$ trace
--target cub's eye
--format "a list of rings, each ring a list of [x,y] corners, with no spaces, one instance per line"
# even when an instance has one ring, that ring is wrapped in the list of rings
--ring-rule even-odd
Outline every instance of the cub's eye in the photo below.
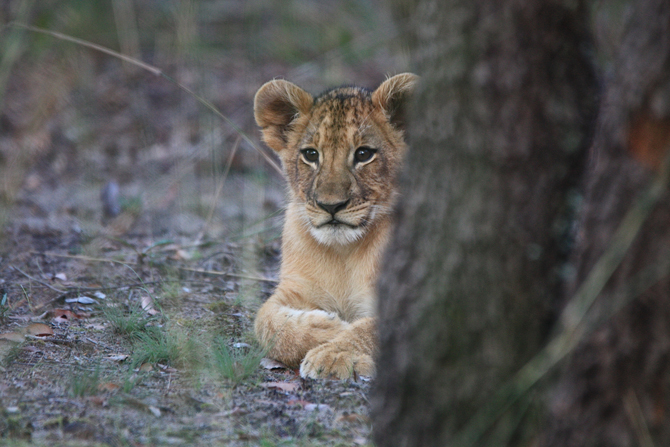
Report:
[[[359,163],[369,161],[378,150],[367,147],[359,147],[355,152],[354,157],[355,163]]]
[[[319,158],[319,154],[317,150],[312,148],[305,148],[307,149],[302,149],[301,152],[305,160],[309,162],[313,163],[317,162]]]

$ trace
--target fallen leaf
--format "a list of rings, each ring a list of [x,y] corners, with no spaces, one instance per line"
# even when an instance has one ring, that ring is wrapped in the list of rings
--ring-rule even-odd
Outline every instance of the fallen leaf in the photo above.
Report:
[[[164,372],[169,373],[174,373],[178,372],[178,370],[172,367],[158,363],[155,365],[161,370]]]
[[[149,363],[144,363],[139,367],[139,371],[144,372],[148,372],[153,370],[153,366]]]
[[[153,316],[159,313],[153,306],[153,301],[151,297],[147,296],[143,296],[141,300],[141,306],[144,311]]]
[[[247,344],[249,343],[238,342],[233,344],[233,347],[238,348],[251,348],[251,345]]]
[[[281,390],[287,392],[294,392],[299,386],[299,384],[295,382],[267,382],[260,385],[269,388],[273,388]]]
[[[190,260],[192,257],[192,255],[185,251],[181,249],[177,249],[174,254],[170,256],[170,259],[175,260]]]
[[[14,332],[10,332],[12,333],[6,333],[0,334],[0,339],[8,340],[16,343],[20,343],[24,341],[25,339],[24,335],[20,333]]]
[[[90,396],[89,395],[88,400],[95,404],[103,407],[107,405],[107,399],[103,396]]]
[[[58,273],[54,275],[54,279],[58,279],[62,281],[67,281],[67,275],[66,277],[65,273]]]
[[[107,357],[107,359],[114,361],[118,361],[119,362],[123,361],[128,358],[128,355],[124,354],[109,354]]]
[[[53,318],[53,320],[52,321],[56,323],[64,323],[70,321],[70,319],[66,318],[67,317],[61,315],[61,316]]]
[[[67,303],[71,303],[90,304],[97,304],[97,301],[89,297],[85,296],[78,296],[80,297],[73,298],[69,298],[65,299],[66,304]]]
[[[121,388],[120,385],[110,382],[106,382],[108,383],[102,383],[98,385],[98,389],[102,391],[106,391],[111,392],[115,391]]]
[[[363,415],[356,413],[349,413],[345,412],[334,420],[337,423],[370,423],[370,420],[368,416]]]
[[[69,310],[65,309],[54,309],[46,314],[47,317],[50,317],[58,322],[62,322],[77,319],[81,319],[85,317],[85,314],[77,314]]]
[[[161,416],[161,412],[160,409],[154,406],[149,405],[148,408],[148,409],[154,416],[159,417]]]
[[[262,358],[260,361],[260,366],[261,366],[266,369],[270,370],[277,369],[288,369],[290,368],[286,365],[278,361],[268,358]]]
[[[33,323],[27,327],[27,333],[31,335],[40,337],[45,336],[49,336],[54,334],[53,330],[48,325],[41,323]]]
[[[358,438],[354,438],[353,441],[356,445],[364,445],[368,444],[368,440],[366,438],[360,437],[356,437]]]
[[[101,299],[105,299],[106,297],[107,296],[103,293],[99,291],[98,291],[93,294],[96,298]]]

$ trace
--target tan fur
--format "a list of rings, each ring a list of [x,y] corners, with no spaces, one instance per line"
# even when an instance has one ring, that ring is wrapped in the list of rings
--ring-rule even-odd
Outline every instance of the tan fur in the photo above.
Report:
[[[402,74],[388,79],[373,92],[355,87],[345,87],[329,91],[316,98],[295,85],[283,80],[270,81],[261,87],[255,97],[254,112],[265,142],[278,153],[289,185],[289,199],[283,233],[280,281],[274,293],[260,309],[255,320],[255,332],[260,343],[269,350],[269,356],[296,368],[299,364],[302,377],[327,377],[347,378],[355,374],[373,375],[376,344],[375,321],[376,298],[374,289],[382,253],[389,237],[392,223],[391,211],[397,194],[396,179],[406,148],[400,123],[402,104],[416,83],[416,75]],[[377,150],[370,159],[355,161],[358,148],[371,148]],[[315,149],[318,153],[318,162],[309,161],[303,149]]]

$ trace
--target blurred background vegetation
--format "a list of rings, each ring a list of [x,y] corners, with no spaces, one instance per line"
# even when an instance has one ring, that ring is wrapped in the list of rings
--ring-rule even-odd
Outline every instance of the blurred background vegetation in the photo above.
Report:
[[[384,77],[407,69],[407,58],[392,38],[397,34],[383,5],[375,0],[288,0],[280,2],[265,0],[112,0],[89,2],[74,0],[0,0],[0,218],[9,231],[47,232],[129,234],[159,237],[169,233],[196,238],[229,238],[250,233],[274,240],[279,236],[284,181],[237,129],[261,147],[252,112],[254,92],[265,82],[276,77],[288,79],[315,94],[330,86],[351,83],[374,88]],[[18,22],[89,41],[153,65],[217,107],[238,129],[223,121],[170,80],[103,53],[47,35],[17,27]]]

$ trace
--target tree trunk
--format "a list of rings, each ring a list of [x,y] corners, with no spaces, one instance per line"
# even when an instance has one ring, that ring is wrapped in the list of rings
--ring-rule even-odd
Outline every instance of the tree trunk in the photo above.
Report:
[[[670,398],[668,384],[670,371],[670,278],[659,270],[670,258],[670,197],[666,194],[655,207],[621,264],[594,305],[593,313],[603,319],[636,275],[650,273],[660,280],[582,343],[569,362],[551,402],[550,426],[545,435],[546,445],[567,447],[584,445],[610,447],[657,445],[670,446]],[[573,261],[577,274],[572,290],[582,283],[611,240],[624,215],[648,184],[655,170],[660,169],[670,138],[670,3],[666,0],[637,0],[630,5],[633,9],[613,66],[614,73],[605,91],[587,176],[588,182]]]
[[[486,400],[543,345],[560,291],[557,270],[565,260],[570,196],[580,178],[592,116],[595,82],[585,51],[589,48],[583,13],[568,1],[526,0],[398,1],[396,11],[408,24],[408,35],[417,72],[422,78],[408,131],[411,148],[406,161],[398,222],[379,286],[380,350],[377,383],[372,402],[377,446],[446,446]],[[510,415],[522,415],[522,409],[515,408]]]

